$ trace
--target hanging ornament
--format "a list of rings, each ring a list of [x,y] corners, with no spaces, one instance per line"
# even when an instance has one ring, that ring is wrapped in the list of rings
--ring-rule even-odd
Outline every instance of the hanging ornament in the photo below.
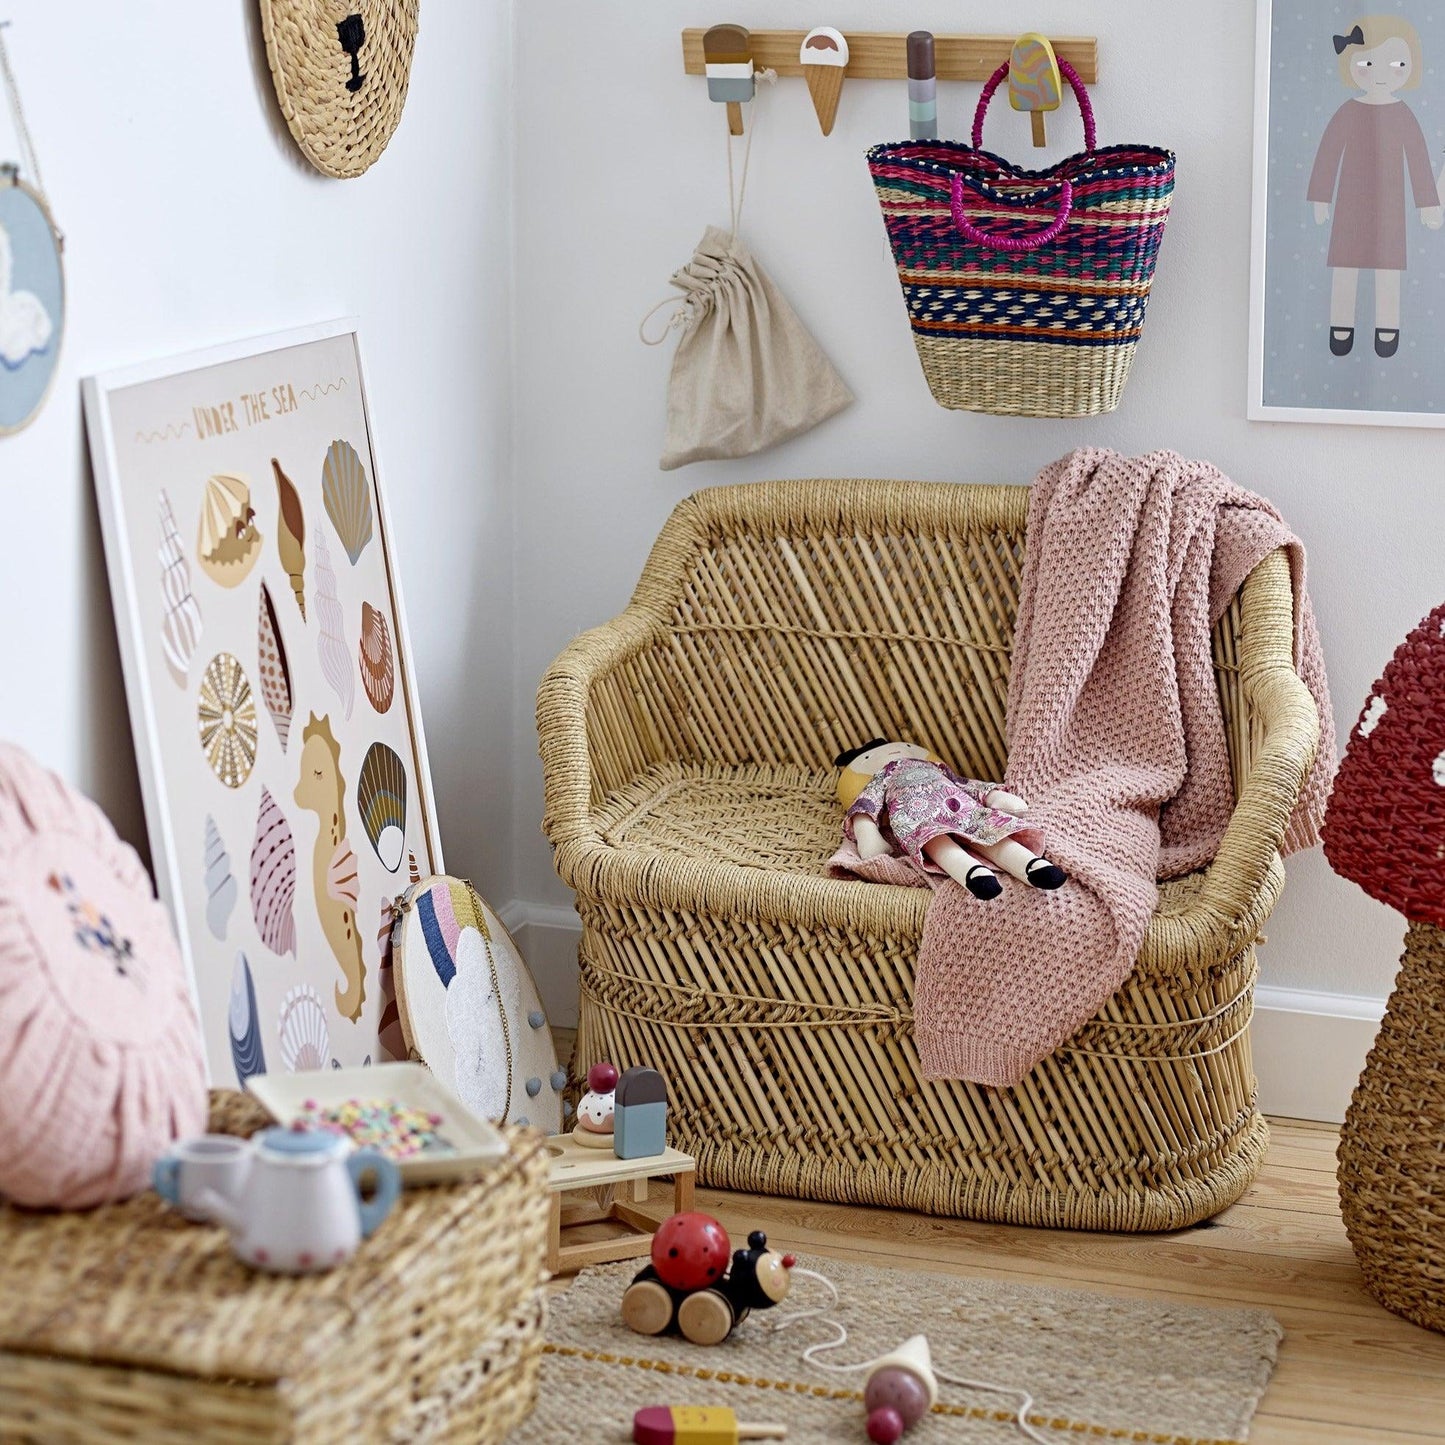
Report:
[[[260,0],[262,31],[280,109],[299,148],[316,169],[334,178],[358,177],[376,161],[386,147],[400,119],[405,102],[418,21],[419,0]]]
[[[58,368],[64,320],[64,286],[61,256],[63,240],[52,219],[4,42],[4,25],[0,23],[0,73],[21,150],[21,162],[0,162],[0,436],[21,430],[36,416],[48,394]]]

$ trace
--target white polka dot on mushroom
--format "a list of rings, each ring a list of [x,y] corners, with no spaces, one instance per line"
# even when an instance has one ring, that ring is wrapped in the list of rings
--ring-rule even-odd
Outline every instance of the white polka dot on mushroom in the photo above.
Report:
[[[1445,789],[1445,752],[1443,752],[1434,759],[1432,771],[1434,782]]]
[[[1385,700],[1382,696],[1376,695],[1371,697],[1358,726],[1358,732],[1361,737],[1368,737],[1372,733],[1387,710],[1387,705]]]

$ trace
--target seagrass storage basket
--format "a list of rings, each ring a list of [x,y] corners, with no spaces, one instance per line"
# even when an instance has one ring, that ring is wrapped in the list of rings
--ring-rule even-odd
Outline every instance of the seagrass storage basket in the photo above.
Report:
[[[510,1158],[469,1183],[406,1190],[389,1218],[349,1264],[329,1274],[294,1279],[254,1274],[233,1259],[223,1231],[187,1223],[150,1195],[87,1213],[28,1213],[0,1205],[0,1441],[58,1445],[120,1441],[159,1445],[346,1442],[500,1442],[533,1408],[542,1344],[547,1157],[539,1134],[509,1128]],[[213,1094],[212,1128],[247,1135],[267,1121],[241,1094]]]
[[[1315,748],[1317,716],[1292,666],[1292,594],[1283,554],[1262,561],[1215,632],[1215,661],[1239,799],[1213,866],[1165,885],[1135,973],[1092,1022],[1012,1090],[919,1081],[910,1006],[928,891],[829,879],[824,865],[840,837],[830,758],[850,740],[879,735],[924,739],[974,777],[1002,777],[1007,676],[1025,540],[1026,488],[819,480],[705,490],[679,505],[658,540],[627,611],[577,640],[555,661],[539,688],[538,721],[546,784],[546,831],[582,918],[577,1072],[596,1059],[656,1066],[669,1079],[673,1141],[697,1157],[699,1182],[719,1187],[1057,1227],[1170,1230],[1209,1216],[1238,1197],[1256,1171],[1268,1138],[1257,1104],[1248,1035],[1258,932],[1283,887],[1278,845]]]

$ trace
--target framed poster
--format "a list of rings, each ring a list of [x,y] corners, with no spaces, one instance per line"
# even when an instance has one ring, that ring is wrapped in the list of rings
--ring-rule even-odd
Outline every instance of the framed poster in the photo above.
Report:
[[[354,323],[338,322],[90,378],[83,383],[86,419],[151,848],[160,894],[172,910],[198,1004],[211,1080],[225,1085],[271,1070],[357,1065],[398,1055],[400,1028],[378,937],[392,901],[413,879],[443,870],[422,727]]]
[[[1249,413],[1251,419],[1445,427],[1445,39],[1445,0],[1400,0],[1385,14],[1357,14],[1343,8],[1258,0]]]

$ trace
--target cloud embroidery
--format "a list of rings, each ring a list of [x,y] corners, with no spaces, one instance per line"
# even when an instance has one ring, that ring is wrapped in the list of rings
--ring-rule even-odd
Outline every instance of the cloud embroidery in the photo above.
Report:
[[[52,320],[39,298],[28,290],[11,290],[13,261],[10,237],[5,228],[0,225],[0,362],[10,369],[17,369],[33,354],[44,350],[50,341],[54,329]]]

